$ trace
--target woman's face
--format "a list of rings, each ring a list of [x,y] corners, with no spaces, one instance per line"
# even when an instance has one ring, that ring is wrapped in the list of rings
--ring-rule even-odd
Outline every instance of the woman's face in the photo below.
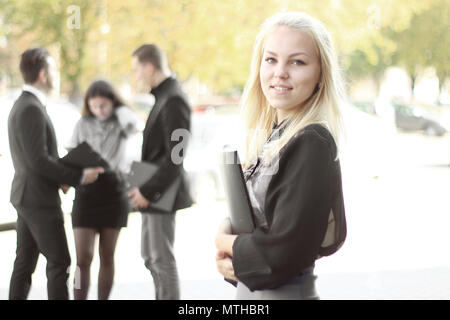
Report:
[[[100,120],[105,120],[109,118],[112,114],[114,108],[113,106],[113,102],[108,98],[100,96],[96,96],[96,97],[89,98],[88,101],[89,108],[93,115],[99,119]]]
[[[275,108],[277,112],[278,122],[280,122],[300,109],[305,101],[311,96],[320,78],[321,71],[318,54],[313,38],[308,33],[286,26],[278,26],[268,34],[265,44],[260,70],[260,83],[264,94],[271,106]]]

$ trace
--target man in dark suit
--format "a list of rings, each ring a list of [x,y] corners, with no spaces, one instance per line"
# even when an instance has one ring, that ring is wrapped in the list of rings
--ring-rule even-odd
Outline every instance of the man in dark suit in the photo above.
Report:
[[[34,48],[25,51],[21,56],[20,69],[25,83],[22,93],[12,107],[8,121],[8,132],[11,155],[15,171],[11,191],[11,202],[16,209],[18,214],[17,227],[17,246],[15,262],[10,284],[9,299],[26,299],[31,285],[31,278],[36,266],[39,254],[43,254],[47,260],[48,299],[68,299],[67,281],[71,262],[66,237],[59,193],[59,187],[66,191],[69,185],[93,183],[104,168],[89,168],[82,170],[78,170],[67,167],[58,162],[57,144],[54,129],[45,107],[47,94],[51,92],[56,65],[46,49],[42,48]]]
[[[155,98],[155,103],[149,115],[143,134],[142,161],[153,163],[159,165],[159,170],[149,181],[139,188],[132,189],[129,194],[132,204],[141,209],[142,213],[141,253],[147,267],[151,272],[155,285],[155,291],[156,299],[180,299],[178,273],[173,249],[175,226],[175,214],[177,210],[191,206],[193,201],[190,195],[188,182],[183,166],[183,160],[190,130],[190,116],[191,112],[188,100],[179,83],[170,72],[164,52],[157,46],[153,44],[146,44],[135,50],[133,54],[133,68],[137,78]],[[158,201],[164,193],[172,184],[178,182],[179,186],[173,209],[167,212],[152,208],[152,202]]]

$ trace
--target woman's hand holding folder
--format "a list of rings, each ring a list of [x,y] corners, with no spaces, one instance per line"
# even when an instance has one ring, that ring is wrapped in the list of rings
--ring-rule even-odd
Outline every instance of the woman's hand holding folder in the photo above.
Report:
[[[234,269],[232,264],[232,260],[225,252],[218,250],[216,256],[216,263],[218,271],[223,275],[225,279],[226,279],[234,281],[238,281],[234,274]]]
[[[218,250],[216,254],[216,263],[218,271],[227,279],[235,281],[238,281],[234,274],[234,270],[231,259],[233,254],[232,250],[233,244],[237,236],[232,234],[231,226],[231,222],[229,218],[225,218],[220,225],[218,232],[216,236],[216,246]]]

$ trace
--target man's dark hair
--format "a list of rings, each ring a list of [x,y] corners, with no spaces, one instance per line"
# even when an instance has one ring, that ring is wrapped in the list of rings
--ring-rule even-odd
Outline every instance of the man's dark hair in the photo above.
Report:
[[[34,83],[37,79],[40,71],[43,69],[48,70],[49,65],[48,64],[47,59],[50,55],[47,49],[41,47],[29,49],[22,53],[20,63],[20,70],[25,83],[30,84]]]
[[[156,69],[161,71],[167,68],[167,61],[166,57],[164,53],[157,45],[153,44],[144,44],[135,50],[132,55],[136,57],[140,63],[151,63]]]

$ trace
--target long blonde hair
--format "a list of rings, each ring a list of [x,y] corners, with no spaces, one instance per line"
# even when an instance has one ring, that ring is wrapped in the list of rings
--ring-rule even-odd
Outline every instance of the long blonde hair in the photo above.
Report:
[[[338,144],[340,132],[342,128],[342,117],[340,109],[347,101],[341,74],[330,35],[320,21],[302,12],[287,12],[274,15],[264,22],[260,31],[256,38],[252,58],[250,75],[241,100],[241,112],[244,117],[246,140],[244,146],[244,157],[243,165],[245,169],[254,164],[261,152],[265,161],[269,161],[279,154],[280,150],[302,129],[311,124],[316,123],[326,126]],[[263,93],[260,82],[260,69],[264,48],[265,40],[270,32],[277,26],[285,26],[306,32],[312,37],[318,49],[321,72],[319,86],[291,120],[283,122],[284,131],[280,139],[273,142],[263,150],[263,146],[269,137],[276,119],[276,110],[272,108]]]

